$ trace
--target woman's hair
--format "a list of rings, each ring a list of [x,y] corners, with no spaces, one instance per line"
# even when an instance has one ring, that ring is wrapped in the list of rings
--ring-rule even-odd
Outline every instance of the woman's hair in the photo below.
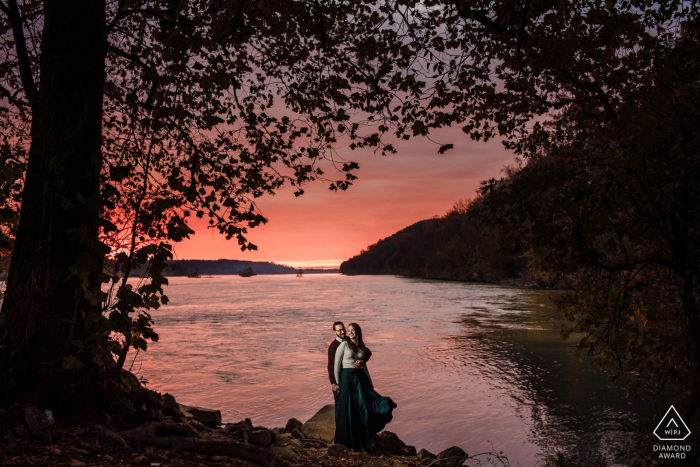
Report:
[[[350,348],[353,352],[358,352],[362,349],[364,352],[365,346],[362,337],[362,333],[361,329],[359,325],[355,323],[350,323],[348,326],[353,328],[355,332],[356,336],[356,345],[352,340],[348,338],[347,343]]]

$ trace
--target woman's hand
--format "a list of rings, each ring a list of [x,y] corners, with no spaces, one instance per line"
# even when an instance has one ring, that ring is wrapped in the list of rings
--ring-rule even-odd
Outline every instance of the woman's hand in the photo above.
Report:
[[[356,369],[359,369],[363,367],[364,365],[364,361],[362,360],[357,360],[353,363],[353,367]]]

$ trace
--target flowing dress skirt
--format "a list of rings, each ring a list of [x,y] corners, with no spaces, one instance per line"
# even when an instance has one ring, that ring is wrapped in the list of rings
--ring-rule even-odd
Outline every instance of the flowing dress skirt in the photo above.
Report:
[[[338,405],[338,413],[336,421],[335,443],[342,444],[351,449],[357,451],[365,450],[373,445],[376,440],[376,434],[384,429],[385,425],[392,420],[392,410],[398,406],[388,397],[383,397],[373,390],[363,369],[342,369],[339,382],[340,390]]]

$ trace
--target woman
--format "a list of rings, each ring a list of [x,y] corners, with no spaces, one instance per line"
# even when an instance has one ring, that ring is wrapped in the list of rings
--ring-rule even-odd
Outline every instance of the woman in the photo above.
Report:
[[[365,450],[373,445],[376,440],[376,433],[380,432],[392,418],[392,412],[396,405],[389,397],[383,397],[373,390],[373,385],[366,364],[357,370],[353,366],[354,362],[363,358],[366,349],[362,337],[362,332],[360,326],[354,322],[348,325],[347,339],[338,346],[335,358],[335,378],[339,383],[340,389],[336,422],[335,443],[342,444],[351,449],[357,451]]]

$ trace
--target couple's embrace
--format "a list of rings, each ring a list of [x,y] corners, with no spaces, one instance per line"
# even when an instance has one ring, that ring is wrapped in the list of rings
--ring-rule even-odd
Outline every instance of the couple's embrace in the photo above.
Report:
[[[328,371],[335,402],[335,420],[336,424],[335,443],[342,444],[353,450],[358,451],[370,448],[376,442],[376,433],[380,432],[392,418],[392,412],[396,405],[389,397],[383,397],[375,391],[366,364],[371,356],[371,351],[364,345],[361,327],[355,323],[348,324],[347,337],[345,326],[339,321],[332,324],[336,336],[328,348]]]

